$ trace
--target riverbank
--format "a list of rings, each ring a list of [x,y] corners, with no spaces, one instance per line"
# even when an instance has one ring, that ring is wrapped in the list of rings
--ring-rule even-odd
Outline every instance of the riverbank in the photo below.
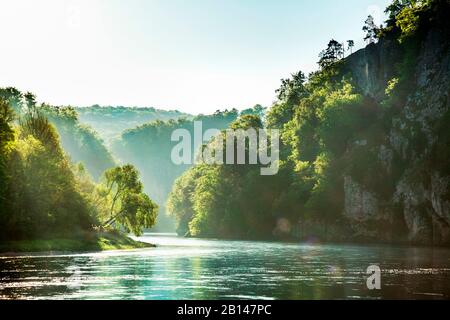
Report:
[[[96,233],[87,233],[80,237],[76,238],[65,238],[47,239],[25,240],[0,242],[0,254],[9,254],[30,252],[91,252],[111,250],[126,250],[155,247],[154,245],[134,240],[123,234],[117,233],[100,232]]]

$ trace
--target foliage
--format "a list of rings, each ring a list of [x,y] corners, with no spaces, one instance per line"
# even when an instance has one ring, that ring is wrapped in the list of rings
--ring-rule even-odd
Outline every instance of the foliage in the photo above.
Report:
[[[159,120],[162,121],[177,120],[183,118],[193,118],[189,115],[175,110],[173,111],[160,110],[152,107],[135,107],[113,106],[104,106],[94,105],[89,107],[79,107],[74,109],[78,115],[80,123],[85,124],[94,129],[105,143],[108,147],[112,144],[114,140],[119,139],[121,135],[124,131],[133,129],[151,122]]]
[[[98,191],[102,187],[93,182],[82,164],[74,164],[70,162],[62,148],[58,132],[49,120],[66,122],[68,128],[77,128],[77,114],[73,108],[61,108],[37,104],[35,96],[30,93],[22,94],[14,88],[0,89],[0,163],[0,238],[10,240],[62,238],[74,238],[84,233],[88,233],[101,226],[111,204],[108,197],[101,199]],[[157,206],[142,191],[142,187],[136,173],[133,177],[136,188],[133,193],[129,192],[124,198],[120,199],[126,215],[117,217],[115,222],[127,229],[139,234],[143,227],[151,226],[155,223]],[[91,157],[98,157],[102,153],[91,149]],[[89,134],[84,138],[86,142],[93,135]],[[16,112],[11,107],[12,102],[15,106]]]
[[[155,225],[158,208],[143,191],[143,186],[139,179],[139,172],[131,165],[125,165],[125,166],[113,168],[108,170],[104,173],[104,189],[100,191],[103,198],[110,201],[109,219],[103,225],[107,227],[114,224],[119,227],[125,228],[127,232],[132,232],[136,235],[141,235],[144,228],[149,228]]]
[[[350,50],[352,54],[353,48],[355,45],[355,44],[354,40],[347,40],[347,46],[348,44],[347,50]]]
[[[57,107],[44,104],[40,108],[45,116],[56,128],[60,137],[61,143],[64,150],[70,157],[72,162],[82,162],[89,173],[97,182],[104,171],[115,166],[116,163],[103,141],[91,127],[80,123],[79,117],[76,109],[72,107]]]
[[[394,193],[396,183],[404,171],[404,165],[395,152],[386,164],[379,154],[388,143],[387,138],[394,125],[392,117],[398,117],[415,88],[415,72],[420,41],[418,32],[413,25],[420,22],[414,17],[424,17],[420,21],[431,21],[426,12],[434,6],[433,2],[394,1],[388,11],[392,20],[384,30],[377,26],[372,19],[368,19],[365,28],[369,42],[373,42],[382,35],[395,40],[407,35],[409,39],[400,44],[400,53],[394,64],[393,76],[386,86],[384,100],[366,96],[354,84],[351,78],[337,62],[343,57],[343,46],[333,39],[320,55],[320,70],[309,75],[308,80],[301,71],[293,75],[291,79],[282,80],[277,100],[267,113],[265,127],[281,129],[280,173],[272,177],[261,177],[258,172],[258,166],[214,165],[199,164],[190,169],[177,180],[169,196],[167,209],[178,221],[178,234],[205,237],[256,238],[291,237],[301,225],[316,224],[326,227],[340,225],[346,220],[342,213],[345,207],[344,178],[349,176],[383,201],[390,201]],[[447,139],[445,120],[436,129],[439,134],[439,146],[433,150],[433,166],[443,173],[448,172]],[[256,118],[240,118],[229,126],[234,129],[260,126]],[[414,145],[418,145],[419,141],[411,140]],[[355,44],[348,42],[350,48]]]
[[[12,143],[14,139],[14,132],[11,126],[11,123],[15,117],[14,112],[6,101],[0,98],[0,213],[6,211],[7,191],[10,177],[9,177],[7,169],[7,165]],[[0,225],[3,223],[1,215],[0,216]]]
[[[5,208],[1,213],[2,225],[2,237],[14,239],[32,238],[74,234],[82,230],[89,230],[95,222],[91,217],[88,204],[77,188],[76,181],[69,164],[60,147],[58,137],[54,129],[37,110],[30,112],[20,121],[21,125],[15,129],[17,133],[10,152],[7,157],[7,166],[8,176],[15,178],[8,180]]]
[[[365,24],[362,29],[366,34],[364,38],[364,40],[368,42],[370,45],[370,43],[374,43],[377,39],[379,35],[380,31],[381,28],[377,27],[374,21],[374,20],[373,16],[369,15],[365,22]]]
[[[404,114],[405,106],[419,94],[416,73],[419,53],[423,48],[425,32],[431,28],[448,34],[448,0],[394,0],[387,10],[389,17],[386,27],[378,27],[370,16],[364,27],[366,38],[376,50],[395,44],[399,54],[393,55],[393,69],[383,94],[367,94],[356,74],[348,74],[347,64],[352,59],[344,59],[344,46],[333,39],[320,54],[320,70],[307,76],[300,71],[281,81],[275,104],[267,111],[259,104],[240,113],[235,109],[216,112],[212,115],[189,116],[175,111],[165,112],[151,108],[100,107],[78,108],[37,105],[34,95],[11,88],[0,89],[0,235],[6,239],[40,238],[89,233],[94,229],[111,228],[142,234],[143,228],[155,225],[158,207],[144,192],[143,184],[152,198],[163,205],[167,198],[166,210],[177,220],[177,233],[184,236],[235,238],[290,238],[301,225],[315,224],[325,227],[342,223],[345,203],[344,180],[348,176],[386,203],[392,200],[396,183],[405,171],[405,163],[412,154],[421,155],[429,150],[431,157],[417,161],[416,166],[430,167],[441,174],[448,175],[449,141],[448,112],[430,129],[437,141],[429,146],[419,125],[409,123]],[[192,136],[196,121],[202,122],[202,129],[220,129],[223,138],[225,129],[274,128],[281,130],[280,170],[276,176],[260,176],[260,165],[208,165],[204,163],[179,165],[172,164],[171,151],[176,143],[170,139],[175,129],[186,129]],[[402,134],[416,152],[403,156],[403,150],[390,150],[393,154],[384,159],[382,153],[391,142],[392,132],[401,131],[406,122],[411,131]],[[134,164],[117,167],[103,142],[91,128],[81,124],[80,119],[97,128],[122,162]],[[220,140],[212,139],[201,147],[207,147]],[[355,42],[348,40],[348,49],[352,50]],[[92,182],[91,175],[96,179],[101,177],[101,183]],[[71,160],[82,163],[71,163],[63,149],[71,156]],[[192,155],[199,151],[192,148]]]
[[[321,68],[324,69],[328,68],[333,65],[341,58],[344,56],[344,48],[342,44],[337,41],[333,39],[331,40],[330,40],[326,49],[322,51],[319,55],[320,59],[318,63]]]
[[[235,109],[231,110],[217,111],[211,115],[199,115],[193,118],[181,118],[177,120],[159,121],[155,121],[124,132],[119,140],[115,141],[112,146],[113,153],[124,163],[132,163],[141,173],[146,192],[157,202],[161,205],[161,213],[158,218],[158,226],[167,229],[173,229],[172,220],[167,217],[164,205],[167,201],[167,197],[176,179],[193,165],[187,164],[177,165],[172,162],[171,153],[174,146],[180,142],[172,141],[171,137],[173,132],[178,129],[185,129],[191,134],[191,141],[193,141],[194,129],[194,121],[198,121],[202,126],[203,132],[209,129],[224,129],[239,116],[239,112]],[[246,113],[253,114],[262,112],[262,109],[257,106],[255,108],[247,109]],[[191,145],[191,154],[194,155],[199,151],[194,149],[194,142]]]

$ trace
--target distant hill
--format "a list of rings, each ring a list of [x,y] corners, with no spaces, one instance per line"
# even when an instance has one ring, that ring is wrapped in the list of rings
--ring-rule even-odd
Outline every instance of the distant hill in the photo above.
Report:
[[[93,128],[105,142],[108,146],[114,138],[119,138],[125,130],[132,129],[147,123],[158,120],[165,121],[173,119],[176,120],[180,118],[190,118],[191,115],[174,110],[161,110],[150,107],[141,108],[137,107],[127,107],[119,106],[115,107],[111,106],[104,106],[95,105],[88,107],[79,107],[75,108],[79,116],[79,121]]]
[[[94,180],[98,181],[105,170],[109,169],[116,166],[116,162],[102,139],[94,129],[88,125],[82,124],[74,108],[70,107],[58,107],[46,105],[42,105],[41,109],[50,122],[55,126],[60,138],[61,145],[72,162],[76,163],[81,162],[85,167]]]
[[[160,207],[160,212],[157,225],[158,231],[174,231],[173,220],[165,215],[165,204],[168,195],[176,178],[180,176],[192,166],[188,165],[174,165],[171,159],[171,149],[179,143],[171,141],[171,135],[174,130],[182,128],[186,129],[193,134],[194,121],[202,121],[204,131],[211,128],[222,129],[227,128],[229,124],[237,118],[238,114],[237,110],[218,112],[212,115],[199,115],[192,119],[183,119],[167,121],[155,121],[124,132],[119,139],[115,140],[111,146],[111,150],[116,158],[125,163],[130,163],[134,165],[139,169],[146,191],[157,202]]]

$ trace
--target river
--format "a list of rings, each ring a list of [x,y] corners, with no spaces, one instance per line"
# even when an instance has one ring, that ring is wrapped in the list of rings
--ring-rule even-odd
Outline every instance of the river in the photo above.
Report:
[[[0,299],[242,299],[450,299],[450,250],[444,249],[371,246],[331,245],[186,239],[167,234],[146,234],[138,240],[156,244],[157,248],[77,254],[40,254],[0,257]],[[381,269],[381,290],[368,290],[366,270],[371,265],[379,265]]]

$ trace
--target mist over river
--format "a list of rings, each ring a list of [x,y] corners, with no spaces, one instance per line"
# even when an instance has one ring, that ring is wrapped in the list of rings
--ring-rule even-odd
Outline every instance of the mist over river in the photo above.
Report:
[[[263,242],[205,240],[180,238],[170,234],[146,234],[138,240],[156,244],[156,248],[134,250],[76,254],[38,254],[0,257],[0,299],[7,299],[363,299],[367,298],[374,299],[387,298],[450,299],[450,249],[379,246],[324,245]],[[371,265],[379,265],[381,269],[381,290],[368,290],[366,270]]]

